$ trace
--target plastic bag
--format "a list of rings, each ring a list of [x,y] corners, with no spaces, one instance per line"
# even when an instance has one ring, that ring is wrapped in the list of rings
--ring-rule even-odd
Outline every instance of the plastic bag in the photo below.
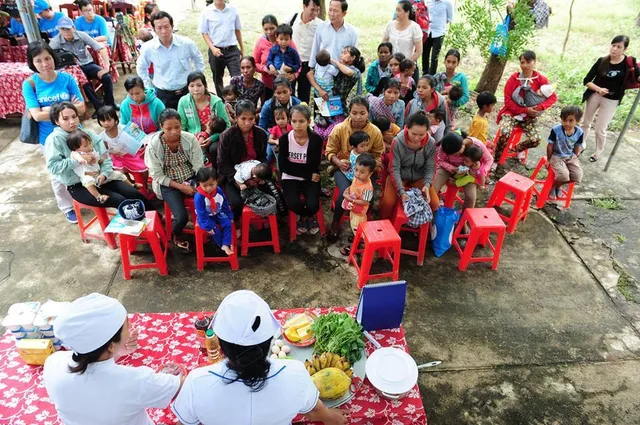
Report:
[[[507,15],[502,23],[497,25],[496,29],[496,33],[490,47],[490,53],[497,56],[506,57],[507,51],[507,41],[510,22],[511,18],[510,15]]]
[[[440,257],[451,247],[454,229],[460,217],[459,212],[453,209],[445,207],[440,207],[436,212],[430,231],[431,235],[431,245],[436,257]]]

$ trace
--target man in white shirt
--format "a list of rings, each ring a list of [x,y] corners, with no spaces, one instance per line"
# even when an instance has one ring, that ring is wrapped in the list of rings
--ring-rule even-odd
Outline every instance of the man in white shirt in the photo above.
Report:
[[[316,61],[315,57],[320,50],[326,50],[330,53],[331,59],[340,60],[340,55],[345,46],[352,46],[357,47],[358,35],[354,27],[344,21],[344,19],[347,13],[348,5],[346,0],[331,0],[328,11],[329,21],[320,24],[317,28],[309,60],[309,66],[312,70],[316,65]]]
[[[194,42],[190,39],[173,33],[173,19],[167,12],[161,11],[152,15],[151,22],[157,37],[143,44],[137,63],[137,73],[143,80],[146,88],[155,88],[157,97],[164,103],[167,108],[177,109],[179,99],[188,92],[187,83],[187,75],[194,71],[204,71],[204,61],[201,53]],[[152,80],[149,73],[150,64],[154,66],[154,75]]]
[[[320,11],[320,0],[303,0],[303,8],[302,13],[296,13],[288,18],[284,22],[292,26],[293,34],[292,38],[295,43],[302,62],[301,70],[292,90],[295,90],[296,82],[298,89],[297,96],[302,102],[309,103],[311,86],[307,76],[312,47],[318,25],[324,22],[317,17]]]
[[[202,14],[199,30],[208,46],[208,57],[214,80],[217,95],[222,98],[223,80],[225,66],[229,71],[232,77],[240,75],[240,63],[243,53],[242,28],[238,12],[235,7],[226,4],[224,0],[215,0],[212,4],[206,7]]]
[[[422,58],[422,66],[423,74],[435,75],[438,63],[438,57],[441,49],[448,24],[452,22],[453,18],[453,3],[449,0],[429,0],[427,4],[430,19],[429,36],[424,43]]]

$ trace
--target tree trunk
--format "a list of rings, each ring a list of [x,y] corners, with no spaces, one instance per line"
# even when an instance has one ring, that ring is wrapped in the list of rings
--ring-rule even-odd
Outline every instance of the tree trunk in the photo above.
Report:
[[[324,0],[320,0],[320,5],[319,18],[324,21],[326,18],[326,1]]]
[[[639,13],[637,18],[636,19],[636,26],[640,27],[640,13]]]
[[[567,44],[569,39],[570,32],[572,24],[572,11],[575,1],[576,0],[572,0],[570,5],[569,14],[569,19],[567,31],[564,41],[562,49],[561,57],[561,61],[563,59],[566,49]]]
[[[485,67],[475,90],[479,93],[484,91],[488,91],[494,93],[497,89],[506,66],[506,61],[502,58],[492,54]]]

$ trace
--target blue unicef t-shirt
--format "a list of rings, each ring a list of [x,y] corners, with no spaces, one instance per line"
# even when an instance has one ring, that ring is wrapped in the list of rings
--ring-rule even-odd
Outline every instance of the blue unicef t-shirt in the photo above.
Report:
[[[84,100],[77,83],[73,77],[68,74],[59,71],[55,80],[50,83],[44,82],[36,73],[29,78],[34,82],[35,88],[35,92],[28,79],[23,82],[22,91],[27,109],[47,107],[62,101],[70,101],[74,96],[82,101]],[[49,120],[38,122],[39,136],[39,142],[44,145],[47,136],[53,131],[54,126]]]
[[[61,18],[66,15],[61,12],[54,12],[53,18],[49,20],[42,18],[38,19],[38,24],[41,32],[45,32],[49,34],[50,37],[54,37],[59,32],[56,26]]]
[[[15,18],[11,18],[10,29],[10,34],[16,36],[20,37],[25,35],[25,29],[22,23],[17,21]]]
[[[75,21],[76,30],[85,32],[93,38],[100,36],[108,37],[108,33],[107,22],[103,17],[95,15],[93,22],[89,23],[86,20],[83,16],[78,17]]]

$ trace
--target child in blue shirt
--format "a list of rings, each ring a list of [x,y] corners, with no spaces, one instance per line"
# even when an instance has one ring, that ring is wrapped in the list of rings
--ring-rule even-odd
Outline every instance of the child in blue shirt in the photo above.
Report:
[[[194,201],[198,225],[211,236],[215,243],[228,255],[233,254],[232,235],[233,214],[228,201],[221,188],[217,187],[217,174],[215,169],[211,167],[203,167],[196,173],[196,179],[200,184],[194,197]]]
[[[354,172],[357,159],[361,154],[369,152],[370,148],[370,136],[366,132],[362,131],[355,131],[349,138],[349,143],[352,148],[349,159],[350,163],[350,167],[344,175],[352,182],[354,178]]]
[[[286,24],[282,24],[276,28],[276,39],[277,43],[270,50],[267,61],[267,67],[270,73],[277,77],[280,73],[291,74],[295,74],[301,68],[301,61],[298,52],[290,46],[293,31],[290,25]]]
[[[582,109],[577,106],[566,106],[561,111],[561,116],[562,124],[557,125],[552,128],[548,141],[547,150],[547,159],[555,174],[555,183],[549,195],[550,200],[556,199],[560,194],[562,186],[570,182],[580,183],[583,173],[578,157],[584,149],[583,135],[583,131],[578,125],[582,117],[583,113]]]

